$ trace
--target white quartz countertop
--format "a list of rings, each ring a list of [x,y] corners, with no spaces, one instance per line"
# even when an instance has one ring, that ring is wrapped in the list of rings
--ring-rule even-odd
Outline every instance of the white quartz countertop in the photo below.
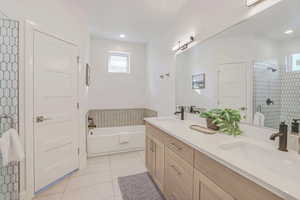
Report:
[[[146,118],[145,120],[168,134],[173,136],[197,150],[205,154],[218,162],[231,169],[277,195],[282,198],[288,200],[300,200],[300,155],[293,151],[285,152],[279,151],[272,142],[265,140],[259,140],[256,138],[252,138],[249,133],[236,137],[227,135],[220,133],[213,135],[209,135],[192,130],[189,127],[194,124],[201,124],[198,122],[187,120],[182,121],[171,117],[165,117],[163,118]],[[234,145],[242,146],[239,148],[234,148]]]

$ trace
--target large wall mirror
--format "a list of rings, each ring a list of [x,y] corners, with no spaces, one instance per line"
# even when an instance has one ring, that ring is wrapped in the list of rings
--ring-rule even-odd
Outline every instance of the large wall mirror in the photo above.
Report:
[[[206,41],[199,43],[176,57],[176,105],[195,106],[202,110],[207,110],[215,108],[229,108],[238,109],[245,118],[244,122],[250,123],[260,126],[272,128],[278,128],[280,121],[285,121],[290,124],[293,119],[300,119],[300,7],[300,0],[285,0],[280,3],[257,15],[239,24],[234,26]],[[200,75],[206,79],[198,78],[196,85],[194,78]],[[199,84],[203,87],[192,87]]]

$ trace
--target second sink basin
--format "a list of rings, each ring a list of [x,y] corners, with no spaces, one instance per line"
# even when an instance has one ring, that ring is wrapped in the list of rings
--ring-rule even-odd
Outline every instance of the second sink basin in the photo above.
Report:
[[[300,161],[298,158],[294,157],[291,158],[291,154],[287,153],[280,152],[274,148],[274,150],[262,147],[259,145],[244,141],[230,142],[232,143],[221,144],[219,147],[223,150],[231,154],[232,156],[241,158],[251,162],[251,165],[255,165],[263,167],[266,169],[276,173],[277,172],[282,172],[282,170],[288,171],[287,176],[289,176],[289,174],[294,177],[299,176],[297,172],[293,166],[297,165],[300,166]]]

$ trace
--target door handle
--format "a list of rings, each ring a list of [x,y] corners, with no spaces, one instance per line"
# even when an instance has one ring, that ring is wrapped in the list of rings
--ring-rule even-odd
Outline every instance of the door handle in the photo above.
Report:
[[[241,107],[240,110],[242,111],[246,111],[248,109],[245,107]]]
[[[37,116],[36,118],[36,122],[39,123],[49,120],[51,120],[51,118],[47,118],[43,116]]]

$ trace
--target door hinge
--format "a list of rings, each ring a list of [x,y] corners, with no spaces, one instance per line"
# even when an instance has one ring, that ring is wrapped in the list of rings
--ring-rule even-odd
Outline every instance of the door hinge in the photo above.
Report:
[[[77,109],[79,110],[80,106],[78,101],[76,104]]]
[[[80,62],[80,58],[81,57],[77,56],[77,61],[78,65]]]

